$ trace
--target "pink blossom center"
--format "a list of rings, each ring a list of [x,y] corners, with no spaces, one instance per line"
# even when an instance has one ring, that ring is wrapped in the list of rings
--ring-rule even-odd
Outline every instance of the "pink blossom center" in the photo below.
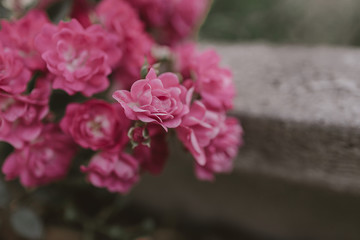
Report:
[[[169,96],[161,95],[159,96],[157,96],[153,97],[152,105],[158,109],[161,109],[165,111],[165,112],[169,112],[172,108],[173,103],[174,104],[171,100]]]
[[[68,71],[73,72],[86,64],[87,61],[89,56],[89,52],[87,50],[75,51],[73,47],[69,47],[69,48],[65,53],[64,51],[63,58],[64,58],[66,62],[66,66]]]
[[[95,118],[87,123],[87,126],[90,131],[94,137],[99,138],[105,137],[104,136],[104,131],[109,130],[110,126],[110,122],[109,121],[105,116],[97,115]]]
[[[30,50],[23,49],[21,50],[18,51],[18,52],[21,57],[26,58],[35,56],[37,52],[33,50],[29,49]]]

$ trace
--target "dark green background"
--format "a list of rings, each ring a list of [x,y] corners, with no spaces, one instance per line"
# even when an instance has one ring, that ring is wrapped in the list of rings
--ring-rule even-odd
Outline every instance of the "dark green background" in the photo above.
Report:
[[[214,0],[213,6],[201,30],[200,35],[201,39],[210,40],[243,41],[267,41],[279,43],[325,44],[354,45],[360,45],[360,1],[356,0]]]

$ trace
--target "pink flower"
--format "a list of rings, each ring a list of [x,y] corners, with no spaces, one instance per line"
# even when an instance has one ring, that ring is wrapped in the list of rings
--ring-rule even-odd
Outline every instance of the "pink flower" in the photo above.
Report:
[[[232,108],[235,95],[235,86],[232,77],[231,71],[227,68],[223,68],[219,66],[220,58],[218,54],[215,51],[209,50],[204,52],[199,56],[198,60],[198,64],[195,69],[195,79],[196,77],[195,85],[196,91],[199,92],[205,105],[212,109],[219,110],[228,110]]]
[[[209,0],[133,0],[127,0],[139,13],[142,19],[144,19],[150,29],[152,29],[160,43],[171,44],[178,42],[192,34],[203,18],[204,18],[209,5]]]
[[[50,94],[50,80],[47,78],[41,78],[36,81],[35,87],[29,95],[12,95],[4,93],[0,93],[0,140],[4,140],[11,144],[16,148],[22,148],[26,142],[32,141],[39,136],[42,126],[41,120],[48,114],[49,109],[48,105]]]
[[[31,78],[31,72],[25,68],[21,59],[16,53],[15,51],[9,48],[4,48],[0,41],[0,89],[8,93],[15,94],[21,93],[26,90],[27,84]]]
[[[154,69],[151,68],[145,79],[139,80],[134,83],[131,88],[131,91],[121,90],[116,91],[113,96],[121,105],[124,108],[125,114],[130,120],[139,120],[146,123],[156,123],[162,126],[167,132],[167,128],[175,128],[180,125],[182,117],[190,111],[188,105],[191,98],[191,91],[187,91],[185,87],[181,86],[176,75],[172,73],[167,73],[161,74],[158,78]]]
[[[5,175],[7,180],[11,180],[19,177],[21,184],[27,187],[34,187],[46,184],[64,177],[68,170],[71,160],[75,153],[74,145],[70,138],[61,132],[60,128],[56,125],[51,124],[44,127],[40,136],[35,140],[20,149],[16,149],[13,153],[9,155],[2,166],[2,170]]]
[[[81,171],[88,174],[88,179],[94,186],[102,188],[107,188],[111,192],[127,193],[130,189],[139,179],[138,168],[138,164],[136,160],[130,155],[123,153],[116,154],[112,152],[110,153],[106,152],[102,152],[94,156],[91,160],[88,167],[82,166]]]
[[[179,138],[184,145],[191,153],[199,165],[204,166],[206,163],[206,157],[204,148],[209,145],[210,141],[215,138],[218,134],[220,130],[219,123],[222,122],[225,117],[222,113],[218,113],[207,110],[205,106],[199,101],[195,101],[192,105],[189,113],[184,117],[182,122],[180,126],[176,130]]]
[[[32,70],[41,70],[45,69],[45,63],[42,59],[39,53],[35,48],[34,44],[34,40],[37,35],[41,30],[44,25],[49,22],[49,21],[45,13],[39,10],[31,10],[21,19],[11,22],[4,20],[1,21],[1,25],[0,38],[3,45],[14,50],[22,59],[27,67]]]
[[[169,5],[174,1],[170,0],[166,1],[160,0],[125,0],[130,4],[134,7],[134,8],[139,14],[140,16],[148,26],[159,26],[164,25],[164,22],[167,16],[166,12],[169,7]],[[169,11],[168,14],[170,14]]]
[[[82,25],[82,26],[87,27],[91,26],[91,20],[90,18],[92,7],[88,1],[86,0],[74,0],[71,12],[70,17],[73,18],[77,19]]]
[[[199,179],[206,180],[214,180],[214,173],[224,173],[232,170],[233,162],[234,157],[237,155],[238,149],[242,144],[242,136],[243,132],[241,126],[235,118],[226,118],[225,113],[210,111],[199,101],[195,101],[192,106],[189,114],[185,116],[181,125],[176,129],[179,138],[184,145],[190,152],[196,160],[196,174]]]
[[[184,79],[188,79],[192,77],[191,75],[195,68],[198,62],[197,60],[199,55],[199,51],[197,49],[196,43],[194,42],[186,42],[188,43],[180,44],[173,48],[174,60],[174,67],[176,71],[181,73],[184,78]]]
[[[100,22],[108,31],[115,34],[120,40],[117,46],[123,50],[123,56],[118,64],[119,70],[124,73],[132,79],[138,79],[140,76],[140,70],[146,58],[151,62],[151,49],[154,43],[150,36],[146,33],[142,22],[133,8],[124,0],[103,0],[98,5],[95,10]],[[119,78],[120,82],[124,78]],[[130,85],[134,82],[132,81]]]
[[[85,30],[77,20],[74,19],[69,22],[60,22],[58,26],[47,24],[43,29],[36,39],[36,45],[47,65],[48,70],[56,76],[53,85],[54,88],[62,89],[71,95],[80,92],[89,97],[104,90],[109,86],[109,82],[107,76],[111,71],[111,67],[116,61],[121,52],[117,47],[118,38],[114,35],[107,32],[98,25],[92,25]]]
[[[237,119],[229,117],[220,125],[220,131],[216,137],[211,141],[209,145],[205,147],[206,163],[203,167],[196,163],[195,171],[198,178],[202,180],[214,180],[214,173],[225,173],[230,172],[233,168],[233,161],[237,154],[239,147],[242,145],[243,141],[242,139],[243,131]]]
[[[179,46],[175,48],[176,62],[176,70],[182,73],[184,79],[192,78],[195,87],[195,91],[200,94],[202,102],[206,105],[207,108],[218,111],[225,111],[232,108],[235,95],[235,86],[233,80],[231,71],[228,68],[220,67],[220,56],[213,50],[209,50],[202,52],[198,52],[195,47],[195,45],[190,43]]]
[[[210,0],[199,0],[195,1],[191,0],[183,0],[179,1],[177,0],[173,0],[173,13],[170,18],[170,22],[171,24],[168,28],[169,33],[170,37],[173,43],[176,39],[181,38],[185,38],[194,32],[204,18],[209,6]]]
[[[169,151],[167,146],[166,135],[163,129],[157,125],[151,124],[147,124],[147,128],[149,132],[150,142],[150,147],[143,144],[139,144],[134,150],[134,157],[140,162],[141,168],[155,175],[160,174],[162,171],[169,154]]]
[[[66,113],[60,124],[63,131],[73,137],[74,141],[84,148],[90,148],[93,150],[119,148],[123,147],[128,142],[127,132],[130,126],[130,121],[125,116],[122,109],[118,104],[114,105],[101,100],[93,99],[81,104],[77,103],[72,103],[67,106]]]

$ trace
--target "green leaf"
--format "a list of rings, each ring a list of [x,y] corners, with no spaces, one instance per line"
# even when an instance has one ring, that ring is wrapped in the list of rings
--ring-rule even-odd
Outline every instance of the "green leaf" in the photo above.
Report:
[[[34,211],[29,208],[23,207],[16,209],[11,215],[10,219],[11,225],[17,234],[22,237],[30,239],[40,239],[43,235],[44,229],[43,224],[41,220],[38,215],[35,214]]]
[[[141,78],[144,79],[145,79],[147,74],[148,74],[149,68],[149,64],[146,58],[145,57],[144,63],[141,68],[140,75],[141,73]]]

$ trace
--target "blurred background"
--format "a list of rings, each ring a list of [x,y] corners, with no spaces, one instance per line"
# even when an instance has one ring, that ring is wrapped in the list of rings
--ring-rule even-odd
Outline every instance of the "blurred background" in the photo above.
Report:
[[[356,0],[265,0],[215,0],[212,8],[206,21],[201,30],[201,39],[208,40],[217,40],[235,42],[264,41],[278,43],[309,44],[319,44],[323,43],[345,45],[360,45],[360,1]]]

